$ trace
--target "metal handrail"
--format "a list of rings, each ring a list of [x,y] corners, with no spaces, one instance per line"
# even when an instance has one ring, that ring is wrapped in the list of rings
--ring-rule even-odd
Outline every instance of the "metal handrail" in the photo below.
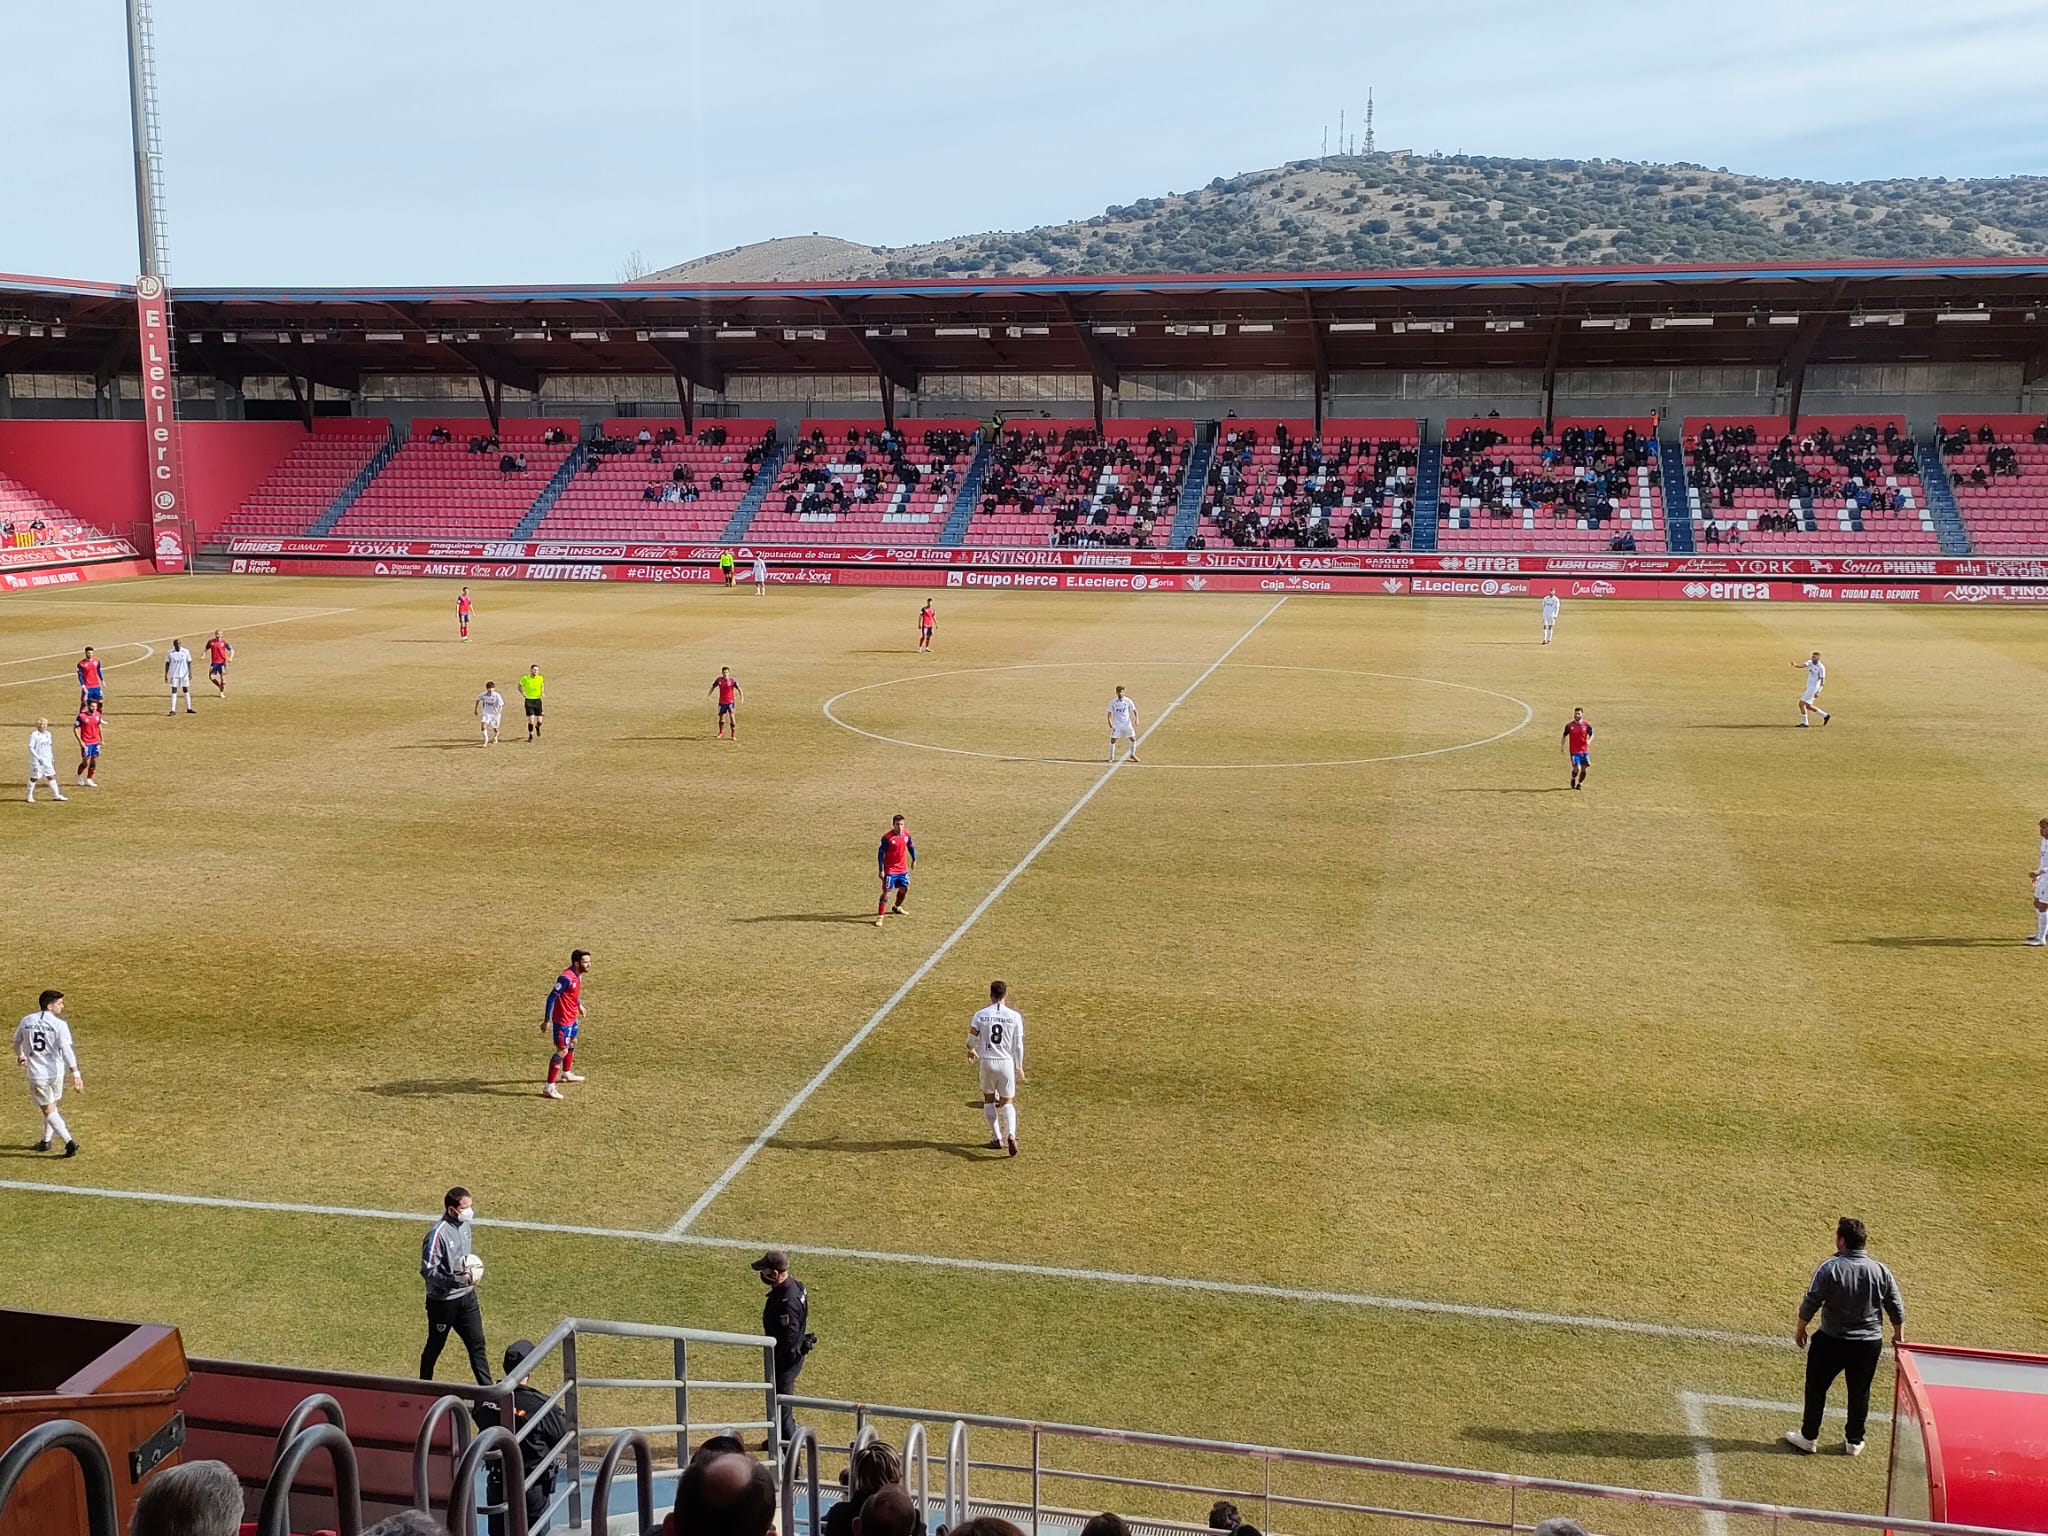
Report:
[[[915,1503],[921,1526],[928,1517],[929,1502],[930,1459],[926,1432],[923,1423],[913,1422],[906,1433],[902,1454],[903,1471],[907,1484],[915,1467],[916,1473]]]
[[[1623,1487],[1484,1470],[1141,1431],[974,1414],[950,1414],[928,1409],[792,1395],[780,1399],[790,1408],[921,1421],[953,1420],[953,1437],[948,1450],[948,1525],[955,1523],[952,1482],[956,1458],[963,1464],[966,1432],[969,1426],[1075,1439],[1187,1452],[1197,1452],[1494,1487],[1519,1492],[1543,1492],[1604,1501],[1848,1527],[1864,1530],[1917,1533],[1921,1536],[2027,1536],[2004,1528],[1910,1519],[1892,1515],[1836,1511]],[[1272,1496],[1272,1502],[1344,1512],[1399,1513],[1428,1518],[1423,1512],[1370,1509],[1340,1501]],[[1039,1465],[1039,1475],[1082,1480],[1104,1479],[1107,1475]],[[1247,1489],[1234,1496],[1256,1500],[1268,1497],[1264,1489]],[[1169,1487],[1164,1483],[1146,1482],[1143,1486]],[[957,1502],[964,1519],[964,1497]]]
[[[30,1465],[51,1451],[68,1451],[77,1464],[85,1490],[89,1536],[119,1536],[112,1466],[103,1443],[88,1426],[68,1418],[37,1424],[0,1455],[0,1512],[4,1512],[12,1493]]]
[[[970,1463],[968,1441],[968,1425],[964,1420],[955,1419],[950,1427],[946,1457],[945,1502],[942,1508],[943,1522],[949,1529],[968,1520],[969,1480]]]
[[[650,1444],[644,1435],[630,1432],[615,1437],[607,1447],[599,1464],[593,1481],[591,1499],[591,1524],[596,1531],[603,1532],[609,1528],[610,1514],[609,1502],[611,1485],[619,1462],[629,1450],[635,1461],[635,1480],[639,1529],[646,1530],[653,1526],[654,1470]]]
[[[426,1413],[416,1436],[413,1454],[413,1506],[424,1511],[431,1509],[430,1471],[433,1452],[432,1439],[442,1419],[451,1415],[449,1450],[451,1464],[459,1458],[474,1436],[474,1428],[469,1415],[469,1405],[461,1398],[448,1394],[435,1402]]]
[[[266,1484],[257,1523],[257,1536],[291,1536],[291,1489],[301,1465],[315,1451],[327,1451],[333,1471],[337,1536],[359,1536],[362,1526],[359,1474],[354,1446],[341,1427],[331,1422],[304,1427],[278,1456]]]
[[[523,1493],[525,1479],[519,1441],[502,1423],[481,1429],[455,1465],[444,1522],[453,1536],[476,1536],[476,1477],[485,1457],[495,1455],[500,1458],[501,1485],[506,1491],[504,1510],[509,1536],[529,1536],[526,1502]],[[267,1530],[258,1536],[273,1536]],[[351,1531],[342,1536],[356,1536]]]
[[[781,1536],[797,1536],[795,1501],[800,1472],[807,1462],[807,1491],[811,1525],[810,1536],[820,1536],[822,1522],[820,1513],[821,1491],[818,1442],[815,1434],[808,1426],[798,1425],[794,1436],[779,1455]]]
[[[307,1396],[298,1403],[284,1421],[275,1440],[274,1460],[281,1457],[288,1446],[317,1414],[324,1415],[327,1421],[347,1434],[346,1416],[341,1405],[331,1394],[317,1392]]]

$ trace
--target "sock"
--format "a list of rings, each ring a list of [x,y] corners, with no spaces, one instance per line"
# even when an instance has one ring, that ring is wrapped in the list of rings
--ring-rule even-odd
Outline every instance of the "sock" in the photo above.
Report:
[[[2048,912],[2037,912],[2036,938],[2048,943]]]
[[[1001,1133],[999,1121],[1000,1108],[998,1104],[985,1101],[982,1107],[989,1126],[992,1138],[999,1137]]]
[[[1011,1138],[1015,1138],[1017,1125],[1017,1117],[1014,1103],[1002,1105],[1002,1110],[1006,1134]]]
[[[54,1111],[46,1119],[46,1128],[56,1140],[67,1142],[73,1140],[62,1114]]]
[[[547,1082],[551,1084],[557,1081],[563,1069],[563,1064],[559,1057],[551,1059],[547,1075]]]
[[[574,1050],[573,1046],[562,1054],[561,1069],[565,1074],[573,1070],[573,1062]]]

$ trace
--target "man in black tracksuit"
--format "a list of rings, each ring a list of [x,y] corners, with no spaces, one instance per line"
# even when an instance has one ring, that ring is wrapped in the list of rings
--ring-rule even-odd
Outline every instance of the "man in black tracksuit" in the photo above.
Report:
[[[568,1429],[559,1409],[547,1406],[547,1396],[525,1381],[513,1389],[513,1423],[507,1427],[516,1435],[526,1432],[535,1414],[540,1413],[540,1421],[521,1441],[522,1460],[528,1471],[565,1437]],[[541,1520],[555,1490],[556,1469],[552,1466],[528,1487],[525,1498],[530,1536],[541,1536],[547,1528]],[[487,1461],[487,1497],[493,1506],[506,1502],[500,1459],[494,1456]],[[534,1344],[522,1339],[509,1346],[503,1356],[504,1371],[509,1376],[533,1350]],[[494,1426],[500,1421],[496,1404],[480,1403],[471,1410],[478,1429]],[[490,1536],[506,1536],[506,1516],[495,1513],[489,1517]]]
[[[1865,1223],[1846,1215],[1838,1221],[1835,1256],[1819,1266],[1799,1307],[1794,1342],[1807,1350],[1803,1416],[1801,1428],[1785,1432],[1784,1439],[1802,1453],[1813,1454],[1818,1447],[1827,1397],[1836,1375],[1846,1375],[1848,1400],[1844,1450],[1851,1457],[1863,1453],[1872,1382],[1883,1353],[1883,1323],[1890,1320],[1895,1348],[1903,1332],[1903,1302],[1897,1282],[1887,1267],[1867,1255]],[[1820,1325],[1809,1336],[1809,1326],[1818,1313]]]
[[[776,1393],[787,1396],[793,1392],[804,1358],[816,1342],[808,1330],[808,1299],[804,1285],[789,1275],[787,1254],[770,1250],[751,1266],[769,1288],[763,1314],[762,1332],[775,1340],[774,1359]],[[794,1437],[795,1425],[793,1410],[785,1404],[780,1410],[781,1435],[785,1444]]]

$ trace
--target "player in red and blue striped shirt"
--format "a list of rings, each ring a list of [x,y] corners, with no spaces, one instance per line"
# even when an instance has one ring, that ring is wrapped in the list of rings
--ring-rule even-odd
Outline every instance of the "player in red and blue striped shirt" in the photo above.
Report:
[[[544,1022],[551,1034],[553,1053],[542,1093],[546,1098],[563,1098],[557,1082],[583,1082],[585,1077],[572,1071],[574,1054],[584,1008],[581,992],[582,979],[591,966],[590,951],[575,948],[570,957],[569,964],[558,977],[544,1004]]]
[[[910,875],[917,862],[916,849],[902,815],[895,815],[889,831],[884,834],[878,847],[877,858],[882,887],[877,909],[876,925],[881,926],[886,915],[902,913],[908,895]],[[892,891],[894,895],[894,906],[889,905]]]

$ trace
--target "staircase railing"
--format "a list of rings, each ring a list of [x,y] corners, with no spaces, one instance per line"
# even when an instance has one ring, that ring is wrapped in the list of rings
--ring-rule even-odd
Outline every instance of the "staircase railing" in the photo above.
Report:
[[[762,459],[753,482],[735,508],[720,536],[720,543],[737,544],[743,540],[753,520],[773,487],[777,476],[789,452],[789,446],[779,441]]]
[[[1441,443],[1423,442],[1418,451],[1417,480],[1411,549],[1420,552],[1434,552],[1438,545],[1443,460]]]
[[[1204,426],[1199,432],[1191,454],[1180,493],[1169,544],[1170,548],[1185,549],[1200,525],[1200,519],[1215,449],[1213,426]]]
[[[981,443],[964,477],[939,540],[940,546],[958,546],[963,543],[974,513],[978,510],[981,492],[996,446],[996,440],[991,439]]]
[[[1658,447],[1662,499],[1664,507],[1667,546],[1671,553],[1694,554],[1696,546],[1695,531],[1692,515],[1692,491],[1682,442],[1660,440]]]
[[[407,440],[406,432],[394,422],[385,440],[365,465],[335,497],[307,531],[309,537],[325,537],[388,464]]]
[[[1937,441],[1916,441],[1916,457],[1920,467],[1923,492],[1933,519],[1942,554],[1948,556],[1964,556],[1972,553],[1967,533]]]
[[[531,538],[575,476],[584,466],[589,457],[587,448],[580,441],[571,450],[510,535],[511,539],[523,541]]]

